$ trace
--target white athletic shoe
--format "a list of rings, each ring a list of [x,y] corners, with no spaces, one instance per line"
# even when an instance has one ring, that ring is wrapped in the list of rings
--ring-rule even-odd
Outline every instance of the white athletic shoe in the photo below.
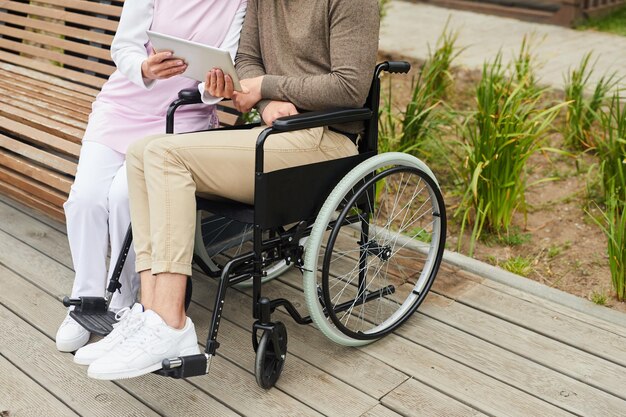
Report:
[[[158,314],[153,311],[149,310],[143,313],[144,318],[143,325],[134,333],[117,345],[107,354],[93,362],[88,369],[88,376],[97,379],[109,380],[130,378],[140,376],[161,369],[163,360],[168,358],[199,354],[199,350],[194,326],[190,318],[186,319],[185,326],[179,330],[169,327]]]
[[[137,331],[143,322],[143,306],[139,303],[135,303],[132,308],[126,307],[117,312],[115,318],[119,322],[113,325],[113,330],[105,337],[99,341],[83,347],[77,351],[74,357],[74,362],[81,365],[88,365],[103,356],[114,348],[118,344],[132,334]]]
[[[68,312],[65,318],[61,324],[57,332],[55,337],[57,349],[63,352],[73,352],[85,345],[88,341],[91,333],[85,329],[72,318]]]

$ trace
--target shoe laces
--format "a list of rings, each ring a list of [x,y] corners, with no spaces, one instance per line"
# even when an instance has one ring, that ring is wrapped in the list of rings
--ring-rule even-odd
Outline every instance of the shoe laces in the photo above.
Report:
[[[126,337],[136,331],[140,327],[144,320],[143,314],[132,314],[131,309],[132,308],[126,307],[116,312],[115,319],[119,322],[114,324],[113,325],[113,330],[115,333],[119,333]]]
[[[153,326],[143,325],[121,342],[118,346],[119,352],[124,353],[128,353],[136,349],[140,349],[146,351],[148,347],[152,345],[157,341],[161,339],[162,327],[160,326]]]

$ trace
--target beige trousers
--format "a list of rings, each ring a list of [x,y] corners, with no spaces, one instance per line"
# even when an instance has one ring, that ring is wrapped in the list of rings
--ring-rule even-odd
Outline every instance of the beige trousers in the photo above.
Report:
[[[131,215],[137,271],[151,270],[153,274],[166,272],[191,275],[191,268],[196,217],[196,193],[222,197],[241,202],[252,203],[254,194],[254,168],[256,139],[264,128],[256,128],[250,130],[212,131],[173,135],[150,136],[131,145],[127,153],[127,167]],[[265,143],[265,172],[355,155],[358,149],[347,137],[323,127],[307,130],[271,135]]]

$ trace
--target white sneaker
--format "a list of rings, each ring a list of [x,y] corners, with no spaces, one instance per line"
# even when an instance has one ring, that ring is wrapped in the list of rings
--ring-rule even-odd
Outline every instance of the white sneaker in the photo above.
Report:
[[[57,349],[63,352],[73,352],[85,345],[88,341],[91,333],[85,329],[72,318],[68,312],[65,318],[61,324],[57,332],[55,337]]]
[[[186,319],[185,326],[180,330],[169,327],[158,314],[153,311],[149,310],[143,314],[144,318],[143,325],[134,333],[113,348],[110,352],[93,362],[88,369],[88,376],[97,379],[109,380],[130,378],[140,376],[161,369],[163,360],[168,358],[199,354],[199,350],[194,326],[190,318]]]
[[[81,365],[88,365],[103,356],[114,348],[118,344],[133,333],[136,332],[143,322],[143,306],[139,303],[135,303],[132,308],[126,307],[117,312],[115,318],[119,322],[113,325],[113,330],[105,337],[99,341],[83,347],[77,351],[74,357],[74,362]]]

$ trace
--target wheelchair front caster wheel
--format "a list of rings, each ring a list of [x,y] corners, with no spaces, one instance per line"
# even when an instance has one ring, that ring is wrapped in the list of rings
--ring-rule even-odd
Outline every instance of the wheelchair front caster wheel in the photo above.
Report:
[[[276,322],[272,330],[265,330],[262,335],[256,351],[255,368],[255,374],[256,380],[259,386],[265,389],[272,388],[279,378],[283,369],[287,352],[287,332],[285,326],[280,322]]]

